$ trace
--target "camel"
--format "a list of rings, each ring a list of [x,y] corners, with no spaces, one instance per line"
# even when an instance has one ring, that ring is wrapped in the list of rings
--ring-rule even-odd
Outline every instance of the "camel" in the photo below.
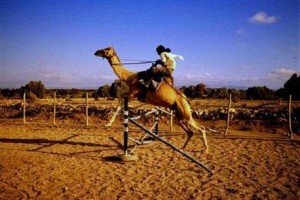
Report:
[[[182,148],[184,150],[188,144],[190,140],[194,134],[194,130],[199,131],[202,135],[203,140],[205,147],[205,152],[208,152],[208,145],[206,135],[205,127],[200,125],[193,119],[190,106],[188,101],[184,94],[178,89],[172,86],[172,81],[171,77],[166,77],[161,85],[157,91],[152,91],[148,90],[145,94],[144,103],[152,105],[161,107],[170,108],[176,111],[176,116],[178,119],[180,125],[187,134],[187,138]],[[128,86],[129,90],[127,94],[129,100],[136,98],[142,93],[140,92],[145,92],[145,88],[138,81],[142,72],[134,72],[127,69],[123,66],[113,47],[107,47],[107,48],[95,51],[95,56],[101,57],[107,59],[114,72],[120,80],[125,82]],[[120,105],[118,109],[122,107]]]

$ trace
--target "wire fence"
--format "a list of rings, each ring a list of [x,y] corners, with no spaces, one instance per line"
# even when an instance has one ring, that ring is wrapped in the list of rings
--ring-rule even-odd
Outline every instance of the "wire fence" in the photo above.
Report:
[[[210,127],[206,127],[213,132],[220,133],[224,135],[228,135],[232,122],[242,120],[269,120],[280,126],[284,126],[287,130],[287,134],[290,138],[294,138],[294,132],[298,133],[300,126],[300,103],[297,101],[292,102],[292,97],[291,94],[288,101],[279,99],[275,101],[248,101],[232,102],[231,96],[230,94],[229,99],[211,99],[193,100],[192,105],[191,105],[193,117],[197,119],[207,121],[224,120],[225,127],[224,130],[215,130]],[[60,123],[60,121],[69,116],[71,118],[77,115],[80,115],[80,123],[86,126],[90,126],[90,120],[91,114],[106,121],[114,111],[114,108],[118,102],[114,101],[96,101],[89,98],[89,94],[86,93],[85,97],[79,101],[74,101],[76,100],[58,98],[54,91],[52,99],[49,99],[43,103],[31,103],[26,99],[26,95],[24,92],[22,102],[19,104],[14,106],[17,110],[10,113],[10,118],[22,118],[24,124],[31,122],[28,118],[37,117],[42,112],[47,113],[47,121],[53,124],[54,126]],[[142,112],[148,112],[150,108],[154,108],[148,105],[143,109],[136,109],[132,108],[131,112],[138,114],[142,114]],[[173,125],[173,118],[169,120],[164,120]],[[2,119],[5,117],[5,109],[1,108],[3,113]]]

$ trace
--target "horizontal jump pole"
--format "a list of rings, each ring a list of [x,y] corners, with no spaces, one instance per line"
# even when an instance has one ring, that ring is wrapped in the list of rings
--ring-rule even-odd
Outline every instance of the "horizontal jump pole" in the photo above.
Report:
[[[175,117],[175,115],[158,107],[156,107],[154,108],[162,112],[163,113],[164,113],[171,116]]]
[[[144,117],[145,117],[151,114],[156,112],[156,110],[152,110],[148,112],[143,115],[135,116],[137,117],[132,117],[132,119],[136,120],[141,118]]]
[[[201,167],[207,171],[208,172],[212,174],[213,174],[213,172],[200,162],[191,156],[175,146],[165,140],[143,126],[138,123],[133,119],[129,117],[129,121],[132,123],[136,126],[140,128],[153,137],[166,145],[170,147],[187,158],[188,159],[193,162],[200,167]]]

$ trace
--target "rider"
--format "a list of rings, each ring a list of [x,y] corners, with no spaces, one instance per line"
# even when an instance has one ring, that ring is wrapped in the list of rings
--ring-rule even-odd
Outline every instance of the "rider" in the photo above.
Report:
[[[172,54],[170,48],[166,48],[162,45],[159,45],[156,49],[156,51],[160,57],[160,59],[155,61],[155,62],[151,67],[151,68],[146,71],[148,72],[146,80],[139,81],[142,83],[144,82],[144,85],[148,88],[149,80],[154,77],[159,76],[160,78],[164,76],[172,76],[172,74],[176,67],[176,63],[175,59],[179,59],[184,60],[184,58],[180,55]]]
[[[156,51],[160,57],[160,59],[155,62],[150,69],[150,73],[153,75],[157,75],[158,74],[162,76],[171,76],[176,67],[176,63],[175,59],[179,59],[184,60],[184,58],[180,55],[172,54],[170,48],[166,48],[162,45],[159,45],[156,49]],[[161,65],[160,67],[156,65]]]

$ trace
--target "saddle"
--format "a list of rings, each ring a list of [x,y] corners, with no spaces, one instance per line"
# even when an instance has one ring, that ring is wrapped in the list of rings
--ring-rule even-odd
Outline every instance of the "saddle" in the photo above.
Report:
[[[145,71],[143,71],[138,73],[138,82],[143,88],[140,93],[139,92],[138,98],[140,101],[144,101],[145,96],[148,91],[155,92],[157,92],[159,89],[162,83],[165,76],[159,75],[160,74],[151,75],[149,72],[149,70]]]
[[[138,82],[142,85],[149,91],[155,92],[158,91],[159,88],[162,83],[163,80],[165,76],[158,74],[152,75],[148,72],[150,71],[149,70],[145,71],[139,72],[138,77]]]

